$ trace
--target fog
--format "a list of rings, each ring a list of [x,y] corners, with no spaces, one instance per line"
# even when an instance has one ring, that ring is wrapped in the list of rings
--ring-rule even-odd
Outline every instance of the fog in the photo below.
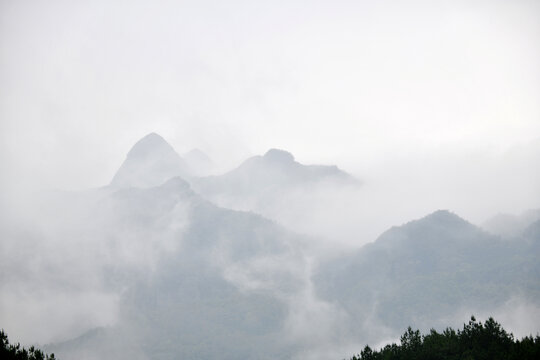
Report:
[[[398,338],[401,330],[381,320],[377,300],[363,307],[360,315],[351,315],[348,300],[325,296],[313,274],[333,260],[361,251],[391,227],[402,225],[441,209],[448,209],[474,225],[485,225],[497,214],[519,215],[540,207],[540,21],[540,3],[533,1],[378,1],[274,1],[270,3],[242,1],[222,3],[215,1],[0,1],[0,323],[17,342],[48,344],[71,340],[95,328],[114,329],[132,323],[141,288],[156,286],[171,268],[189,279],[196,266],[207,267],[209,283],[232,285],[241,307],[259,296],[280,314],[277,328],[258,338],[287,344],[284,358],[344,358],[368,342],[377,346]],[[519,337],[538,331],[539,304],[530,297],[539,288],[535,278],[528,289],[484,307],[467,301],[427,324],[420,318],[415,326],[459,326],[473,311],[481,318],[494,316]],[[344,182],[339,176],[321,179],[287,178],[293,172],[269,170],[268,183],[255,183],[252,172],[227,177],[253,156],[263,156],[272,147],[290,152],[295,160],[282,165],[299,173],[313,171],[313,165],[337,165],[327,171],[343,171],[357,182]],[[169,165],[164,179],[150,157],[147,165],[154,170],[133,178],[141,163],[124,165],[127,153],[137,141],[153,131],[171,145],[160,148]],[[531,218],[502,237],[516,239],[538,218]],[[109,185],[123,164],[128,178]],[[142,337],[134,325],[126,339]],[[171,259],[183,259],[185,268],[178,270]],[[180,174],[184,182],[161,183]],[[176,164],[178,153],[186,163]]]

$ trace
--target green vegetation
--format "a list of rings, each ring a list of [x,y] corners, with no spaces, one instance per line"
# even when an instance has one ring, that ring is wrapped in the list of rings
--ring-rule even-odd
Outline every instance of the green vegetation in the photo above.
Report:
[[[432,329],[428,335],[421,335],[419,330],[414,331],[409,327],[402,336],[400,345],[395,344],[387,345],[379,351],[373,350],[367,345],[360,354],[353,356],[350,360],[500,360],[533,360],[540,359],[540,336],[533,337],[529,336],[519,340],[515,340],[512,334],[507,332],[491,317],[484,324],[472,317],[469,323],[464,325],[463,330],[456,331],[449,328],[440,333]]]
[[[4,330],[0,330],[0,340],[1,344],[0,353],[0,359],[7,360],[52,360],[56,359],[54,354],[48,355],[44,354],[41,350],[37,349],[33,346],[28,349],[26,349],[19,344],[9,344],[8,337]]]

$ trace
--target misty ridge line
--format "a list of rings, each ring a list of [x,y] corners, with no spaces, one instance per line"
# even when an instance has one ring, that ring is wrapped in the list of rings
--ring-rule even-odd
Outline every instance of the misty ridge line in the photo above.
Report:
[[[187,162],[158,134],[150,133],[137,142],[132,148],[109,184],[110,188],[159,186],[171,177],[178,176],[186,180],[195,192],[218,205],[235,210],[252,211],[277,222],[291,229],[316,237],[335,237],[342,227],[346,233],[351,231],[347,227],[354,223],[345,218],[341,219],[334,217],[336,221],[329,221],[334,208],[341,207],[343,203],[354,201],[343,199],[358,196],[363,182],[333,165],[305,165],[297,162],[292,154],[284,150],[270,149],[262,156],[252,156],[236,167],[219,175],[200,176],[200,169],[205,168],[208,174],[212,172],[212,160],[199,150],[187,153],[196,153],[198,158],[191,157]],[[317,212],[312,210],[317,206],[321,211]],[[343,235],[338,236],[343,239],[348,238]],[[195,173],[190,169],[199,169]]]
[[[212,160],[199,149],[194,149],[185,154],[185,158],[181,157],[165,139],[156,133],[150,133],[139,140],[127,154],[126,159],[114,175],[109,185],[115,187],[125,187],[129,186],[142,187],[159,186],[171,177],[179,176],[189,178],[187,179],[201,177],[193,174],[195,168],[207,166],[207,173],[211,173]],[[302,180],[312,180],[307,176],[311,174],[321,178],[335,176],[339,176],[353,183],[360,184],[360,182],[352,176],[340,170],[337,166],[311,165],[303,165],[295,161],[294,156],[287,151],[273,148],[267,151],[264,156],[254,156],[246,160],[236,168],[226,172],[220,176],[232,176],[231,173],[238,172],[248,172],[250,167],[254,167],[262,171],[261,161],[279,168],[276,173],[284,177],[298,177]],[[155,176],[145,180],[144,176]],[[131,177],[132,184],[127,179]]]
[[[2,245],[11,258],[4,256],[2,273],[9,274],[3,288],[1,319],[14,329],[15,335],[48,344],[45,349],[65,358],[153,359],[158,348],[164,355],[157,358],[248,358],[319,359],[350,354],[347,350],[368,343],[383,343],[395,339],[406,326],[434,327],[453,325],[472,313],[504,319],[521,332],[532,331],[539,316],[538,262],[539,250],[540,212],[532,210],[520,217],[507,217],[511,223],[495,236],[448,211],[440,210],[381,233],[374,242],[363,240],[352,249],[338,242],[344,235],[337,230],[360,215],[354,206],[364,193],[365,184],[334,166],[302,165],[287,151],[271,149],[265,155],[252,157],[223,175],[200,176],[203,167],[210,168],[211,160],[201,152],[195,152],[194,160],[185,161],[162,137],[152,132],[134,145],[108,186],[79,192],[55,193],[36,199],[24,217],[8,224]],[[14,316],[19,308],[29,310],[44,323],[56,322],[55,332],[35,326]],[[208,347],[201,347],[200,342],[212,334]],[[198,167],[196,158],[203,162],[196,176],[190,169]],[[36,259],[31,265],[21,261],[28,255]]]
[[[246,196],[247,192],[271,193],[270,188],[297,183],[300,187],[306,187],[310,190],[317,191],[317,189],[309,188],[309,182],[335,181],[330,186],[340,186],[357,190],[363,185],[362,181],[343,171],[334,165],[304,165],[296,162],[293,155],[287,151],[271,148],[263,156],[257,155],[249,158],[236,167],[217,175],[210,175],[216,169],[211,159],[199,149],[192,149],[182,157],[159,134],[152,132],[140,139],[128,153],[125,160],[115,174],[108,186],[115,188],[126,187],[144,187],[159,186],[170,178],[178,176],[188,181],[193,189],[217,204],[236,209],[250,211],[260,211],[261,215],[275,219],[274,213],[262,210],[257,205],[249,201],[250,196]],[[540,210],[532,209],[517,215],[499,213],[483,222],[482,227],[496,234],[504,233],[516,235],[537,218]],[[238,199],[227,202],[229,196],[249,198],[239,203]],[[224,189],[238,184],[240,189]],[[277,217],[278,222],[287,223]],[[512,232],[508,227],[515,228]],[[268,165],[273,168],[267,170]]]

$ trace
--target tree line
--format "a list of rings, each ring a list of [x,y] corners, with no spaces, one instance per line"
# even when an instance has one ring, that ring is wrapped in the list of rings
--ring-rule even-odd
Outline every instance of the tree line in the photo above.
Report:
[[[20,343],[14,344],[10,344],[7,335],[2,328],[0,331],[0,340],[1,344],[0,353],[0,359],[5,360],[56,360],[54,354],[48,355],[33,346],[27,349],[21,346]]]
[[[494,319],[490,318],[483,323],[472,316],[469,322],[464,325],[462,330],[455,331],[451,328],[447,328],[441,334],[433,329],[426,335],[421,335],[419,330],[412,330],[410,326],[405,333],[401,336],[399,345],[394,343],[385,346],[379,350],[374,350],[367,346],[358,354],[353,356],[350,360],[515,360],[540,360],[540,336],[527,336],[518,341],[512,334],[505,331]]]
[[[373,350],[368,345],[358,354],[353,356],[350,360],[536,360],[540,359],[540,336],[527,336],[519,340],[502,328],[503,327],[491,317],[483,323],[472,316],[469,322],[464,325],[462,330],[455,330],[449,327],[440,333],[433,329],[427,335],[422,335],[419,330],[413,330],[410,326],[400,338],[400,344],[393,343],[385,346],[379,350]],[[56,360],[54,354],[48,355],[33,346],[26,349],[19,344],[10,344],[7,335],[4,330],[0,330],[0,359],[7,360]]]

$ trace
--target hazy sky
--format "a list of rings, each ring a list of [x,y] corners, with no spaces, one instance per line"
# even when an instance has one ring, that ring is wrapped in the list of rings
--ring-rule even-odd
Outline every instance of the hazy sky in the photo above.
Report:
[[[540,2],[536,1],[192,1],[48,1],[0,0],[0,150],[4,183],[38,178],[46,186],[77,188],[107,184],[133,143],[151,130],[162,134],[180,153],[198,146],[218,162],[231,166],[245,157],[275,147],[291,150],[301,162],[335,163],[347,169],[364,168],[366,163],[383,162],[409,154],[413,158],[432,151],[501,151],[540,137]]]

